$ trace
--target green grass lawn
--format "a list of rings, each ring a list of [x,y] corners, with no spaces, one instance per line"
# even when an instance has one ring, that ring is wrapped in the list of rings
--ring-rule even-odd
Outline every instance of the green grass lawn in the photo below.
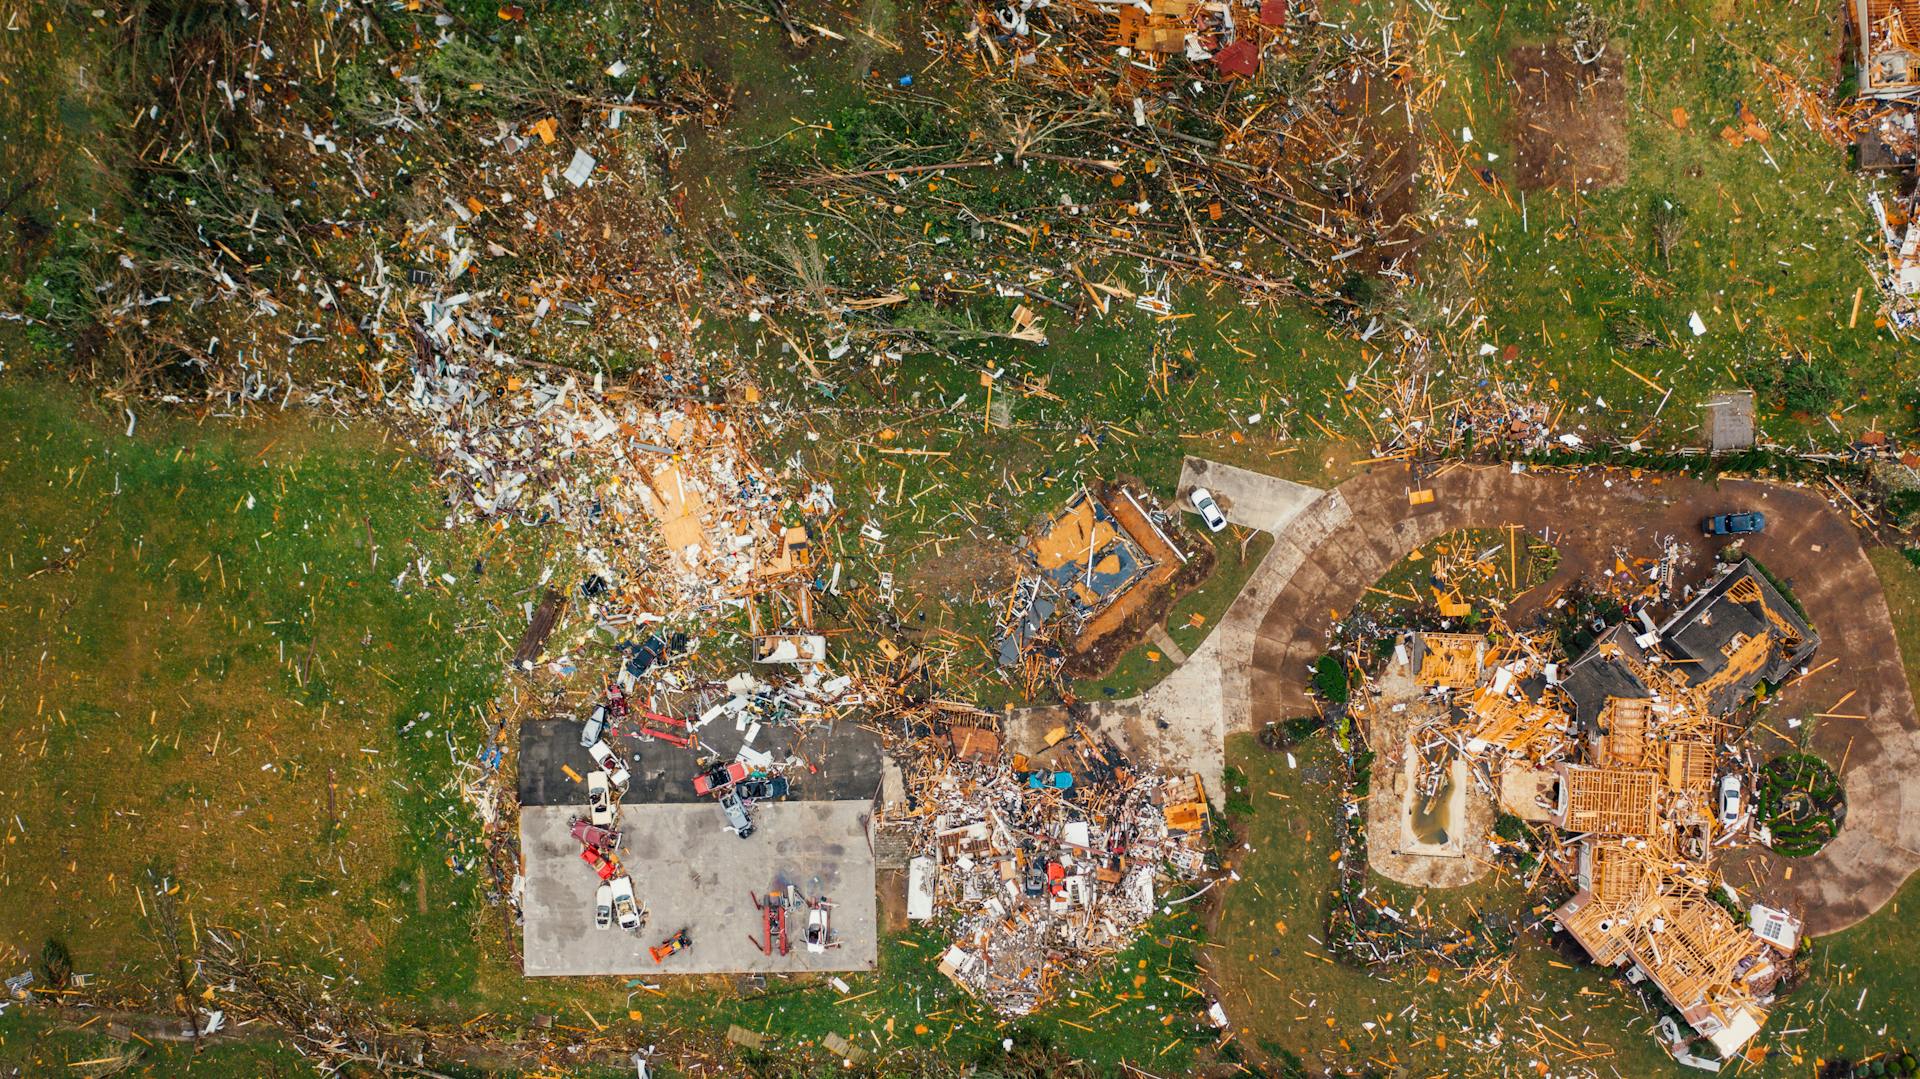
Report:
[[[1920,370],[1920,360],[1874,324],[1873,261],[1858,244],[1873,242],[1863,195],[1875,182],[1848,172],[1848,151],[1817,139],[1765,86],[1758,63],[1770,63],[1816,91],[1833,79],[1841,43],[1832,7],[1807,0],[1774,6],[1766,18],[1739,18],[1740,6],[1721,0],[1644,4],[1615,0],[1591,5],[1613,31],[1611,48],[1623,57],[1626,182],[1589,193],[1514,189],[1512,131],[1516,118],[1506,64],[1510,48],[1554,40],[1564,29],[1569,6],[1544,1],[1462,6],[1448,31],[1449,87],[1435,115],[1440,139],[1501,179],[1499,191],[1466,180],[1460,214],[1478,223],[1456,234],[1457,266],[1477,267],[1470,288],[1487,305],[1487,341],[1520,353],[1502,372],[1557,393],[1591,436],[1639,437],[1654,445],[1692,443],[1701,400],[1715,389],[1765,384],[1786,351],[1836,362],[1852,386],[1811,415],[1791,415],[1778,398],[1763,394],[1760,419],[1764,433],[1783,442],[1831,445],[1874,422],[1906,431],[1912,422],[1898,393]],[[1772,139],[1733,147],[1718,135],[1746,103],[1766,126]],[[1665,343],[1647,348],[1621,347],[1614,331],[1629,314],[1649,325]],[[1679,219],[1679,241],[1662,257],[1652,247],[1657,218]],[[1697,310],[1709,331],[1695,338],[1686,321]],[[1854,293],[1865,288],[1864,310],[1852,319]],[[1676,107],[1689,114],[1685,129],[1674,125]],[[1820,411],[1844,414],[1832,428]],[[1470,147],[1460,142],[1463,127],[1474,133]]]
[[[9,581],[0,599],[0,661],[14,676],[0,692],[0,787],[15,793],[5,816],[0,879],[20,901],[0,909],[0,947],[19,957],[37,956],[45,939],[63,940],[81,969],[133,990],[151,973],[157,954],[142,938],[142,896],[152,873],[180,885],[196,925],[228,924],[270,938],[277,949],[364,982],[371,996],[432,1005],[469,996],[479,949],[471,931],[480,915],[478,827],[450,784],[453,759],[471,760],[481,746],[506,644],[494,631],[540,564],[497,545],[476,577],[475,536],[439,532],[436,497],[420,464],[370,430],[290,416],[201,426],[149,412],[128,438],[125,419],[56,384],[17,377],[0,385],[0,408],[11,421],[0,443],[0,555]],[[414,558],[432,559],[431,585],[392,583]]]
[[[1334,962],[1320,942],[1336,878],[1335,837],[1328,821],[1341,810],[1331,740],[1321,732],[1292,749],[1296,767],[1244,734],[1229,740],[1229,761],[1244,774],[1253,809],[1240,824],[1245,845],[1232,859],[1239,876],[1222,901],[1208,957],[1240,1041],[1269,1061],[1292,1054],[1311,1067],[1411,1067],[1415,1073],[1518,1074],[1538,1059],[1548,1060],[1558,1073],[1572,1073],[1573,1051],[1532,1049],[1544,1037],[1531,1024],[1536,1020],[1600,1053],[1624,1076],[1661,1074],[1671,1065],[1644,1032],[1654,1018],[1609,975],[1567,962],[1536,937],[1526,937],[1513,954],[1510,979],[1467,982],[1452,968],[1428,983],[1428,963],[1388,972],[1368,972]],[[1425,901],[1443,918],[1459,920],[1470,910],[1503,909],[1524,916],[1528,903],[1517,885],[1492,875],[1457,893],[1425,892]],[[1368,886],[1381,888],[1405,909],[1418,897],[1372,875]]]
[[[544,555],[534,540],[443,533],[426,468],[371,430],[287,417],[199,426],[143,406],[132,438],[117,408],[11,373],[0,389],[1,552],[9,581],[0,594],[0,788],[15,793],[0,852],[0,950],[17,967],[58,937],[83,969],[137,990],[153,971],[135,890],[150,868],[179,880],[199,923],[239,923],[368,997],[433,1018],[491,1012],[511,1026],[539,1011],[663,1032],[737,1022],[799,1047],[838,1032],[877,1050],[987,1057],[1012,1033],[1076,1057],[1174,1075],[1198,1060],[1191,928],[1171,921],[1044,1017],[1002,1027],[939,978],[927,934],[887,940],[882,972],[850,978],[846,998],[818,982],[778,983],[763,997],[700,981],[654,995],[619,981],[523,982],[512,961],[505,922],[481,903],[474,824],[448,787],[452,762],[478,750],[509,630]],[[1444,199],[1422,186],[1445,233],[1423,253],[1421,279],[1393,302],[1448,342],[1425,368],[1435,403],[1504,379],[1556,404],[1559,428],[1660,446],[1689,445],[1707,392],[1771,380],[1783,353],[1805,354],[1846,374],[1845,391],[1798,415],[1769,390],[1759,419],[1771,439],[1832,447],[1868,424],[1910,429],[1901,391],[1920,377],[1920,356],[1874,328],[1865,180],[1778,106],[1756,61],[1818,85],[1840,46],[1833,3],[1790,0],[1759,13],[1728,0],[1594,3],[1623,59],[1625,183],[1585,193],[1515,189],[1507,51],[1559,36],[1569,5],[1552,0],[1451,6],[1422,55],[1424,79],[1446,79],[1425,137],[1437,161],[1490,170],[1488,185],[1464,172]],[[1366,457],[1378,416],[1345,385],[1383,357],[1300,305],[1246,306],[1227,289],[1174,290],[1172,320],[1121,305],[1077,324],[1049,307],[1046,347],[1000,340],[812,378],[775,336],[716,317],[711,342],[736,347],[790,422],[763,450],[834,483],[849,516],[833,542],[855,580],[889,569],[903,580],[964,544],[1006,544],[1084,483],[1125,473],[1170,491],[1186,453],[1328,483]],[[1239,1046],[1360,1068],[1388,1063],[1517,1074],[1537,1060],[1628,1075],[1667,1073],[1644,1033],[1650,1018],[1613,976],[1572,964],[1531,938],[1515,952],[1510,983],[1425,982],[1425,970],[1375,977],[1330,963],[1314,942],[1332,880],[1330,816],[1338,810],[1318,740],[1297,751],[1299,769],[1243,740],[1233,748],[1256,805],[1211,945]],[[955,73],[914,44],[922,15],[900,0],[861,5],[795,4],[855,40],[789,51],[772,24],[705,7],[660,22],[661,52],[740,88],[726,129],[690,134],[691,211],[716,230],[795,225],[794,211],[773,206],[759,170],[796,146],[848,135],[853,110],[914,72],[921,92],[953,93]],[[41,187],[23,203],[55,230],[9,256],[0,306],[24,306],[36,258],[63,259],[97,204],[103,235],[125,219],[88,148],[121,123],[111,21],[36,2],[29,33],[0,34],[0,148]],[[1898,909],[1809,947],[1809,984],[1786,1000],[1762,1040],[1781,1049],[1757,1074],[1806,1074],[1814,1057],[1913,1036],[1914,944]],[[973,646],[992,609],[960,588],[926,590],[913,644],[959,648],[951,693],[967,693],[990,658]],[[1174,639],[1197,648],[1265,551],[1220,536],[1221,568],[1168,616]],[[1904,644],[1919,640],[1920,575],[1892,552],[1874,552]],[[603,50],[573,8],[529,5],[527,30],[571,56]],[[1141,647],[1086,695],[1133,693],[1167,671]],[[1370,0],[1333,12],[1355,37],[1375,38],[1409,6]],[[858,264],[869,285],[939,289],[932,272],[879,257]],[[50,1039],[31,1065],[65,1075],[99,1038]],[[938,315],[1004,325],[1014,301],[980,292]],[[1772,138],[1731,147],[1717,135],[1745,102]],[[1510,886],[1493,881],[1428,904],[1526,904]],[[1614,1053],[1588,1061],[1542,1040],[1538,1024]],[[432,558],[431,587],[391,588],[404,560]],[[981,372],[993,368],[1008,424],[988,427]],[[1650,239],[1658,221],[1678,220],[1678,243],[1658,255]],[[889,534],[877,547],[849,538],[867,520]],[[496,4],[462,4],[462,14],[492,27]],[[1629,324],[1648,327],[1657,343],[1624,345]],[[875,48],[854,21],[905,47]],[[0,1024],[9,1048],[33,1038]]]
[[[136,1075],[156,1079],[191,1076],[207,1079],[304,1079],[315,1074],[313,1061],[272,1040],[226,1040],[211,1042],[196,1053],[189,1043],[122,1041],[107,1036],[100,1020],[81,1030],[59,1027],[40,1015],[15,1008],[0,1018],[0,1068],[14,1069],[9,1074],[32,1076],[102,1076],[110,1074]],[[116,1070],[127,1057],[133,1058],[124,1070]]]

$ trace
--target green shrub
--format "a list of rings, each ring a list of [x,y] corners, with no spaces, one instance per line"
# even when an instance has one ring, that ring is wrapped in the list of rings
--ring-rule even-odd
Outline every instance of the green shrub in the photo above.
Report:
[[[1755,387],[1784,411],[1791,413],[1824,414],[1831,410],[1841,398],[1850,392],[1850,381],[1843,367],[1831,357],[1815,358],[1804,353],[1783,358],[1782,362],[1760,366]]]
[[[1324,655],[1315,664],[1312,680],[1313,689],[1323,698],[1334,704],[1346,704],[1350,698],[1349,671],[1345,664],[1332,655]]]
[[[41,950],[38,973],[48,989],[59,990],[66,988],[72,976],[72,957],[64,943],[56,938],[47,938]]]
[[[1769,761],[1755,780],[1755,820],[1769,829],[1772,851],[1785,857],[1804,857],[1820,851],[1838,832],[1845,814],[1844,793],[1836,773],[1823,760],[1809,754],[1784,754]]]
[[[1223,804],[1226,818],[1231,822],[1251,814],[1255,807],[1248,789],[1248,779],[1243,771],[1233,766],[1227,766],[1222,772],[1223,794]]]
[[[1502,812],[1496,819],[1493,830],[1500,838],[1517,843],[1525,843],[1531,841],[1532,835],[1525,821],[1513,814]]]

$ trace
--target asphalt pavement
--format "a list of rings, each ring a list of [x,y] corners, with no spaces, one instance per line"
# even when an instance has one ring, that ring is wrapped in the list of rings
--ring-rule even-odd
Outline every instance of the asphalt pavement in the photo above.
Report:
[[[791,783],[790,801],[870,800],[879,792],[882,771],[879,738],[871,731],[845,721],[794,726],[763,725],[752,747],[771,754],[777,762],[788,762],[781,772]],[[693,803],[712,799],[694,795],[691,783],[703,757],[733,759],[746,736],[724,715],[699,731],[701,751],[623,734],[610,735],[607,741],[627,762],[633,778],[622,802],[630,805]],[[566,773],[567,766],[582,777],[595,766],[579,741],[581,722],[570,719],[532,721],[522,724],[519,781],[520,802],[524,806],[572,805],[585,803],[584,786]]]

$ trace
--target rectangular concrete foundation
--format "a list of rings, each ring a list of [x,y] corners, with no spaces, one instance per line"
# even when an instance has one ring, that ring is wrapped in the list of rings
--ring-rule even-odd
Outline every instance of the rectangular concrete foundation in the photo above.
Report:
[[[638,933],[593,928],[593,899],[599,880],[583,861],[568,828],[577,806],[526,806],[521,811],[521,838],[526,882],[523,931],[524,971],[527,976],[613,975],[872,970],[877,958],[875,868],[866,830],[870,801],[765,802],[753,806],[754,833],[744,841],[727,829],[721,809],[712,802],[621,806],[621,861],[633,878],[647,919]],[[790,885],[833,903],[832,925],[840,945],[821,954],[808,953],[803,942],[805,909],[793,911],[789,918],[790,954],[767,956],[759,950],[763,921],[750,896]],[[687,928],[693,946],[656,967],[646,949]]]

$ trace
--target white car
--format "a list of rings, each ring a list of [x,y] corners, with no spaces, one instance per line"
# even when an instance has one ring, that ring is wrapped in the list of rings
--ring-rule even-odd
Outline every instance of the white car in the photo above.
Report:
[[[603,883],[597,888],[595,902],[595,928],[602,930],[608,929],[612,925],[613,915],[613,889],[611,884]]]
[[[608,711],[605,704],[596,706],[583,723],[580,744],[583,748],[588,747],[601,740],[608,726]]]
[[[1739,820],[1741,813],[1741,784],[1738,776],[1730,774],[1721,778],[1717,791],[1717,805],[1719,819],[1723,827],[1730,828]]]
[[[824,954],[833,944],[830,923],[830,904],[823,899],[810,905],[805,933],[805,945],[809,953]]]
[[[608,776],[614,789],[625,792],[630,782],[630,771],[625,763],[604,740],[599,740],[587,749],[596,766]]]
[[[640,928],[641,920],[635,897],[635,889],[630,875],[621,875],[610,882],[608,886],[611,891],[613,912],[622,928],[630,931]]]
[[[1190,493],[1189,498],[1193,508],[1199,514],[1210,531],[1216,533],[1222,531],[1228,524],[1227,519],[1210,492],[1206,488],[1195,487]]]
[[[594,771],[587,774],[586,780],[591,822],[597,826],[611,828],[614,823],[614,817],[609,777],[602,771]]]

